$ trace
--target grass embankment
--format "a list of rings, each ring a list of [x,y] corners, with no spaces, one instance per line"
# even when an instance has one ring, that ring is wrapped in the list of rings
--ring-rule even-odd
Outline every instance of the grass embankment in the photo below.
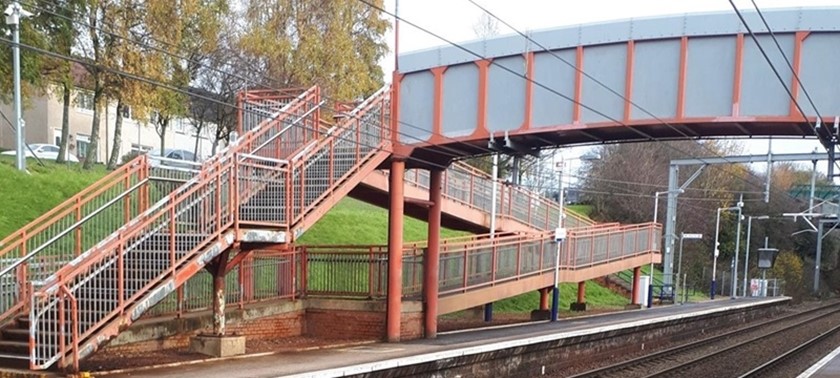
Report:
[[[15,171],[13,159],[1,158],[0,163],[0,210],[0,238],[4,237],[96,181],[107,173],[101,165],[90,171],[81,170],[79,164],[64,166],[49,162],[43,167],[32,161],[27,162],[30,174]],[[387,210],[355,200],[348,198],[341,201],[299,239],[299,244],[328,244],[363,245],[378,244],[383,245],[387,243]],[[598,308],[623,306],[628,300],[594,283],[588,282],[587,287],[587,301],[592,306]],[[535,291],[495,303],[495,310],[501,312],[527,312],[537,307],[540,297]],[[408,242],[426,240],[427,223],[408,217],[404,223],[404,239]],[[563,284],[561,290],[562,308],[568,308],[569,301],[575,298],[576,284]],[[441,236],[445,238],[467,234],[463,232],[443,228]],[[568,209],[587,216],[591,207],[575,205]]]
[[[40,166],[34,159],[27,159],[28,174],[15,169],[14,159],[4,155],[0,160],[0,240],[80,191],[103,176],[107,173],[102,165],[90,170],[82,170],[80,164],[61,165],[45,161],[45,166]]]

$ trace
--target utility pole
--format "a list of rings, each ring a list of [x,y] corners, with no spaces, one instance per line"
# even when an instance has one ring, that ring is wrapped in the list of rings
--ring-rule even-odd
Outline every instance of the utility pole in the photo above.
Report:
[[[18,1],[14,1],[5,9],[6,21],[7,25],[12,26],[13,31],[13,44],[12,48],[13,60],[14,92],[14,103],[16,139],[16,168],[21,171],[26,171],[25,138],[24,122],[22,118],[21,94],[20,81],[20,59],[19,42],[20,19],[29,17],[33,14],[22,9]]]

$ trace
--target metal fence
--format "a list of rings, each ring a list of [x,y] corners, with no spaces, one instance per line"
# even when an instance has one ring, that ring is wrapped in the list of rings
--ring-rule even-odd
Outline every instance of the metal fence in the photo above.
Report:
[[[544,230],[556,228],[558,222],[559,204],[533,191],[504,182],[500,180],[497,186],[497,216],[501,218],[510,218],[527,225],[536,230]],[[482,211],[490,214],[492,205],[493,181],[491,177],[485,173],[463,163],[455,163],[444,172],[442,197]],[[430,179],[428,170],[413,169],[406,172],[405,183],[429,191]],[[565,224],[567,228],[591,227],[594,222],[573,212],[566,211]],[[384,170],[377,174],[388,175]]]

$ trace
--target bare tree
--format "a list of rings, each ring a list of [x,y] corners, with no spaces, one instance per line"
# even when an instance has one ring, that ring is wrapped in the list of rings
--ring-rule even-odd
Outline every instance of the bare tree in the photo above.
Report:
[[[498,21],[490,16],[486,13],[482,13],[480,17],[473,25],[473,30],[476,36],[484,39],[493,37],[499,35],[499,25]]]

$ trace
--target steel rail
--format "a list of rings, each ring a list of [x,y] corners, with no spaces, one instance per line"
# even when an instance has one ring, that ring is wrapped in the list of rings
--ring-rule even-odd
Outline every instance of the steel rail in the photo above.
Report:
[[[801,344],[794,348],[750,371],[741,375],[739,378],[754,377],[762,377],[772,368],[778,365],[788,359],[804,351],[809,348],[814,346],[821,341],[837,333],[840,329],[840,324],[831,329]]]
[[[802,326],[809,325],[812,321],[834,315],[840,313],[840,309],[797,322],[788,327],[749,339],[731,346],[720,349],[685,363],[663,370],[653,373],[646,377],[670,377],[677,376],[677,372],[688,369],[708,361],[714,358],[729,352],[752,344],[759,341],[775,336]]]
[[[805,315],[833,308],[840,307],[840,302],[773,319],[728,332],[718,335],[669,348],[664,350],[607,366],[591,370],[568,377],[569,378],[600,377],[610,374],[614,374],[631,367],[640,365],[658,359],[665,358],[672,355],[701,347],[735,336],[753,331],[757,329]],[[809,321],[824,316],[840,312],[840,309],[822,315],[805,321]]]

